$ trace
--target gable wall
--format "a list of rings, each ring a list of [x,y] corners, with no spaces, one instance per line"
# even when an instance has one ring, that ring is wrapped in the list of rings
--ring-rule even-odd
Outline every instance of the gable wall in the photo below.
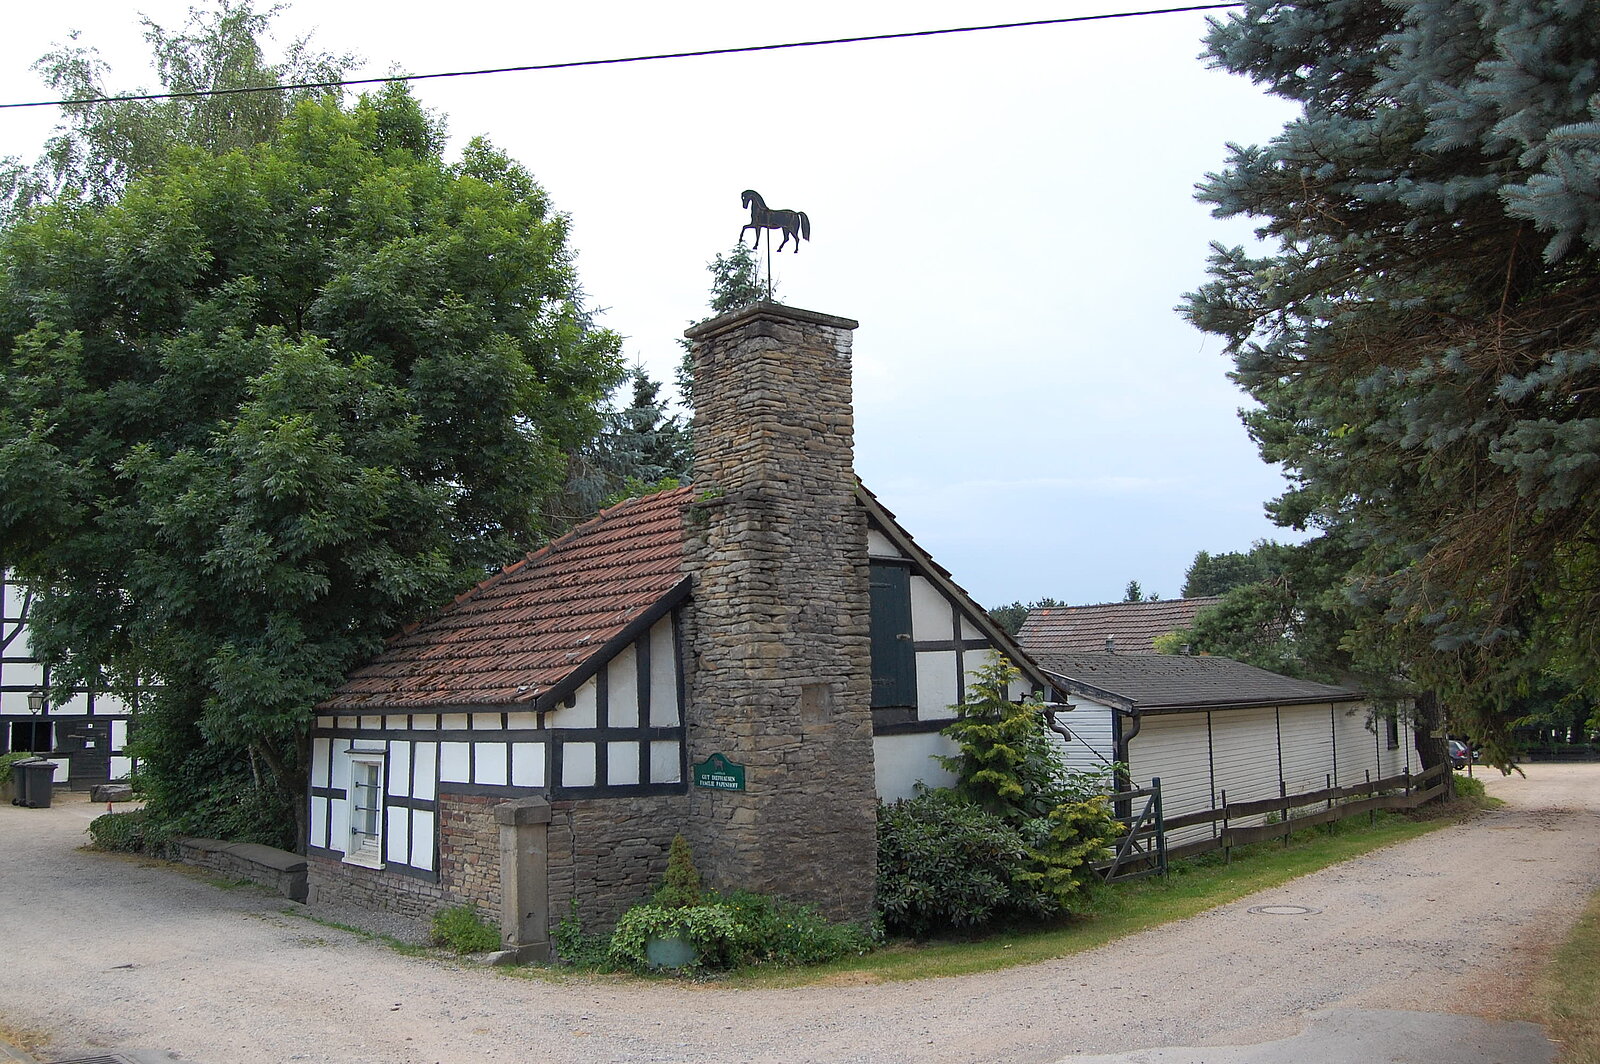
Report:
[[[951,707],[962,699],[979,670],[993,661],[996,652],[964,605],[949,596],[920,566],[876,527],[869,529],[868,550],[871,562],[902,565],[910,570],[910,637],[915,650],[915,697],[912,705],[873,710],[876,791],[881,800],[892,801],[913,796],[919,783],[929,787],[949,786],[955,778],[935,758],[956,754],[956,744],[938,733],[956,716]],[[1021,679],[1012,685],[1012,698],[1031,693],[1032,687]]]

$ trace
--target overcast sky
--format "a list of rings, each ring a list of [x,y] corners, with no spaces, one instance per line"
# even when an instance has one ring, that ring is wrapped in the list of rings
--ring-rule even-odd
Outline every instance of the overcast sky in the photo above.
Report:
[[[1287,105],[1199,60],[1204,16],[1182,14],[745,55],[420,82],[414,92],[447,118],[455,145],[480,133],[526,164],[570,217],[582,284],[630,358],[668,382],[684,326],[707,313],[708,260],[733,245],[745,220],[739,192],[754,187],[771,206],[808,212],[813,241],[774,261],[780,302],[860,320],[855,339],[857,466],[862,478],[925,547],[986,607],[1048,595],[1077,604],[1121,599],[1127,581],[1174,598],[1196,550],[1244,550],[1257,538],[1283,537],[1261,510],[1284,482],[1259,460],[1236,415],[1245,398],[1228,381],[1220,343],[1191,329],[1172,309],[1203,278],[1208,242],[1244,243],[1250,226],[1216,221],[1192,197],[1192,185],[1223,162],[1226,142],[1262,143],[1292,115]],[[717,0],[565,2],[301,0],[276,20],[280,39],[312,31],[323,49],[360,53],[363,75],[483,68],[1061,17],[1165,5],[1012,0],[758,4]],[[135,11],[171,28],[183,24],[187,1],[69,0],[9,5],[0,39],[0,103],[43,98],[30,63],[75,27],[111,63],[110,88],[155,88]],[[33,157],[56,118],[45,110],[0,110],[0,153]]]

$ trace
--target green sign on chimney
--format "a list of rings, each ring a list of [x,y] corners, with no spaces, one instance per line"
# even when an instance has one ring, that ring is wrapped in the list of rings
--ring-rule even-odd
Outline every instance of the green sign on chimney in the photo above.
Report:
[[[744,791],[746,787],[746,772],[744,766],[733,762],[721,753],[714,753],[703,763],[692,765],[693,781],[695,786],[710,789],[730,791]]]

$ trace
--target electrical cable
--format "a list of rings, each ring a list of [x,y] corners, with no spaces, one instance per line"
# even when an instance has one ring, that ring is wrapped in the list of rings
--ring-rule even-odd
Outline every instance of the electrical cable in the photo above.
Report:
[[[10,109],[178,99],[370,85],[510,73],[556,70],[795,49],[1057,25],[1242,7],[1243,0],[1224,2],[1178,7],[950,28],[701,50],[423,74],[402,74],[379,77],[159,93],[8,103],[0,103],[0,109]]]

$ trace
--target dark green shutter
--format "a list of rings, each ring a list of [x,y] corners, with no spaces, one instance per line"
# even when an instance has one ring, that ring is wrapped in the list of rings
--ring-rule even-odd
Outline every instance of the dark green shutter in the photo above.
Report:
[[[916,703],[915,647],[912,638],[910,591],[910,570],[905,566],[874,563],[870,566],[871,615],[872,707],[914,707]]]

